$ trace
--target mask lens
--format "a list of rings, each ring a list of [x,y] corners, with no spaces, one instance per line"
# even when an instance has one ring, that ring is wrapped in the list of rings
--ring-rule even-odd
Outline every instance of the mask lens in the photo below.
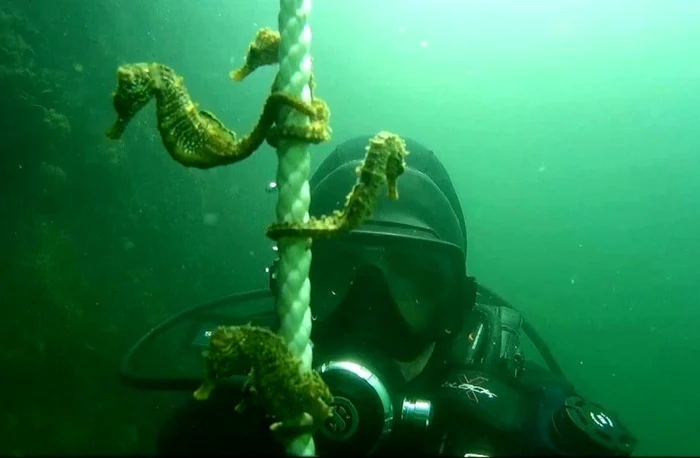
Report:
[[[331,241],[321,240],[314,242],[312,248],[312,261],[309,275],[311,283],[311,308],[313,319],[324,320],[330,316],[347,294],[355,278],[358,260],[356,254],[350,245],[335,243]]]
[[[450,285],[455,274],[454,257],[449,255],[439,243],[427,246],[423,243],[413,243],[404,239],[380,240],[352,240],[344,238],[340,239],[314,241],[310,276],[311,280],[311,307],[314,319],[325,320],[330,316],[347,295],[358,274],[368,266],[373,266],[379,269],[385,278],[392,298],[402,317],[413,333],[422,334],[434,323],[442,308],[451,289]],[[456,262],[462,263],[457,254]]]
[[[385,270],[388,284],[397,308],[411,331],[417,334],[424,334],[429,326],[433,323],[443,301],[443,296],[448,288],[449,268],[434,255],[423,253],[410,253],[406,251],[394,251],[389,258],[389,264]]]

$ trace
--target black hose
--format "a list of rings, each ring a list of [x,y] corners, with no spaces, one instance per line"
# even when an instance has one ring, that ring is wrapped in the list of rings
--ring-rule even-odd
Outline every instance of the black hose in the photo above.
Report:
[[[242,293],[229,296],[184,310],[155,327],[135,343],[127,352],[123,358],[120,367],[119,374],[127,383],[136,387],[145,389],[171,391],[187,391],[197,389],[201,383],[201,378],[187,377],[161,377],[143,376],[136,373],[131,369],[131,361],[135,353],[156,337],[188,317],[210,309],[214,309],[237,302],[264,299],[272,296],[268,289]]]
[[[524,319],[523,324],[523,328],[526,335],[533,343],[536,349],[538,350],[545,362],[553,373],[565,379],[564,373],[551,350],[536,330],[528,320]]]

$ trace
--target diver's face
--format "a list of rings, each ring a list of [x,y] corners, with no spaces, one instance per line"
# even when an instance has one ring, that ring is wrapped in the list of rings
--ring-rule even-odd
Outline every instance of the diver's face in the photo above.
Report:
[[[343,347],[353,351],[368,350],[381,352],[398,361],[409,361],[417,357],[429,342],[411,332],[399,311],[381,270],[370,265],[359,271],[346,296],[330,319],[316,325],[326,337],[326,345]]]
[[[376,268],[370,266],[361,270],[354,280],[346,297],[341,303],[341,308],[346,308],[353,311],[350,315],[346,317],[348,328],[359,335],[364,335],[369,338],[381,334],[382,327],[386,327],[399,318],[396,314],[392,314],[393,308],[393,298],[383,278],[383,274]]]
[[[311,283],[311,310],[313,319],[312,338],[319,356],[331,356],[350,355],[365,352],[380,353],[395,361],[414,362],[431,343],[445,337],[459,322],[454,311],[461,306],[460,301],[453,300],[458,290],[459,278],[464,269],[463,253],[458,247],[438,241],[406,237],[380,235],[372,233],[357,233],[331,239],[314,241],[312,248],[313,259],[309,275]]]
[[[352,303],[353,312],[345,318],[350,319],[361,316],[367,329],[371,323],[377,323],[380,329],[396,321],[402,322],[413,334],[436,340],[456,323],[451,318],[457,302],[454,298],[458,289],[460,273],[465,269],[461,251],[452,245],[419,239],[396,237],[375,236],[371,234],[352,234],[344,238],[315,241],[312,247],[313,260],[309,274],[311,282],[311,310],[317,326],[339,314],[341,303]]]

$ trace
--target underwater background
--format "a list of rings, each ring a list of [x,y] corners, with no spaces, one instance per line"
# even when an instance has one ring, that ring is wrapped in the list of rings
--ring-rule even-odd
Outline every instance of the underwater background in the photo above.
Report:
[[[700,2],[692,0],[541,0],[479,1],[358,0],[314,2],[312,20],[314,69],[318,94],[331,106],[332,141],[311,149],[314,167],[344,139],[387,129],[431,147],[451,173],[467,216],[470,272],[525,313],[548,342],[569,377],[582,393],[618,413],[639,439],[637,455],[700,455],[700,332],[700,47]],[[240,164],[206,171],[187,169],[171,160],[160,143],[152,104],[140,113],[121,141],[109,141],[104,134],[115,119],[110,99],[120,63],[157,61],[173,67],[183,77],[194,100],[240,134],[249,130],[257,118],[277,69],[267,66],[243,83],[233,84],[228,72],[241,64],[248,44],[260,26],[276,27],[279,2],[244,0],[152,0],[144,3],[121,0],[0,1],[0,96],[2,159],[0,170],[0,455],[152,453],[160,425],[186,393],[141,392],[123,385],[116,374],[122,354],[146,331],[180,310],[232,293],[267,287],[265,270],[275,255],[263,230],[274,217],[275,194],[266,191],[276,172],[276,154],[268,145]]]

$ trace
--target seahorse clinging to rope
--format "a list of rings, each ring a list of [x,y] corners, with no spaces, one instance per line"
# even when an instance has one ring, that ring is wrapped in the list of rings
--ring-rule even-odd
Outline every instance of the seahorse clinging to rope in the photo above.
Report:
[[[398,136],[389,132],[381,132],[371,139],[366,149],[366,155],[360,166],[355,169],[358,177],[355,185],[347,196],[344,208],[318,218],[311,218],[306,222],[288,222],[284,221],[271,224],[265,234],[274,241],[284,237],[305,237],[313,239],[332,237],[348,233],[359,226],[372,212],[384,184],[388,189],[388,196],[392,201],[399,198],[397,183],[398,178],[405,171],[405,158],[409,153],[406,149],[405,141]]]
[[[252,131],[247,135],[239,138],[210,112],[199,109],[191,99],[181,77],[170,68],[158,63],[137,63],[120,66],[118,70],[118,86],[112,96],[113,104],[118,116],[117,121],[107,134],[109,138],[116,139],[120,138],[130,121],[152,98],[156,98],[157,124],[164,146],[173,159],[187,167],[209,168],[238,162],[250,156],[266,139],[271,130],[276,142],[278,136],[297,138],[306,142],[316,144],[328,139],[328,132],[311,131],[307,132],[278,129],[272,130],[278,110],[283,105],[306,114],[313,120],[318,118],[316,108],[284,93],[271,93],[267,99],[261,116]]]
[[[194,394],[195,399],[205,400],[216,387],[217,381],[238,374],[248,374],[245,397],[236,407],[236,412],[243,413],[249,405],[259,405],[276,420],[269,428],[279,437],[290,437],[303,432],[313,433],[331,414],[331,406],[333,399],[328,387],[317,372],[302,370],[300,360],[291,353],[288,347],[279,335],[267,329],[250,325],[241,326],[219,326],[211,334],[209,347],[204,353],[206,373],[204,382]]]

